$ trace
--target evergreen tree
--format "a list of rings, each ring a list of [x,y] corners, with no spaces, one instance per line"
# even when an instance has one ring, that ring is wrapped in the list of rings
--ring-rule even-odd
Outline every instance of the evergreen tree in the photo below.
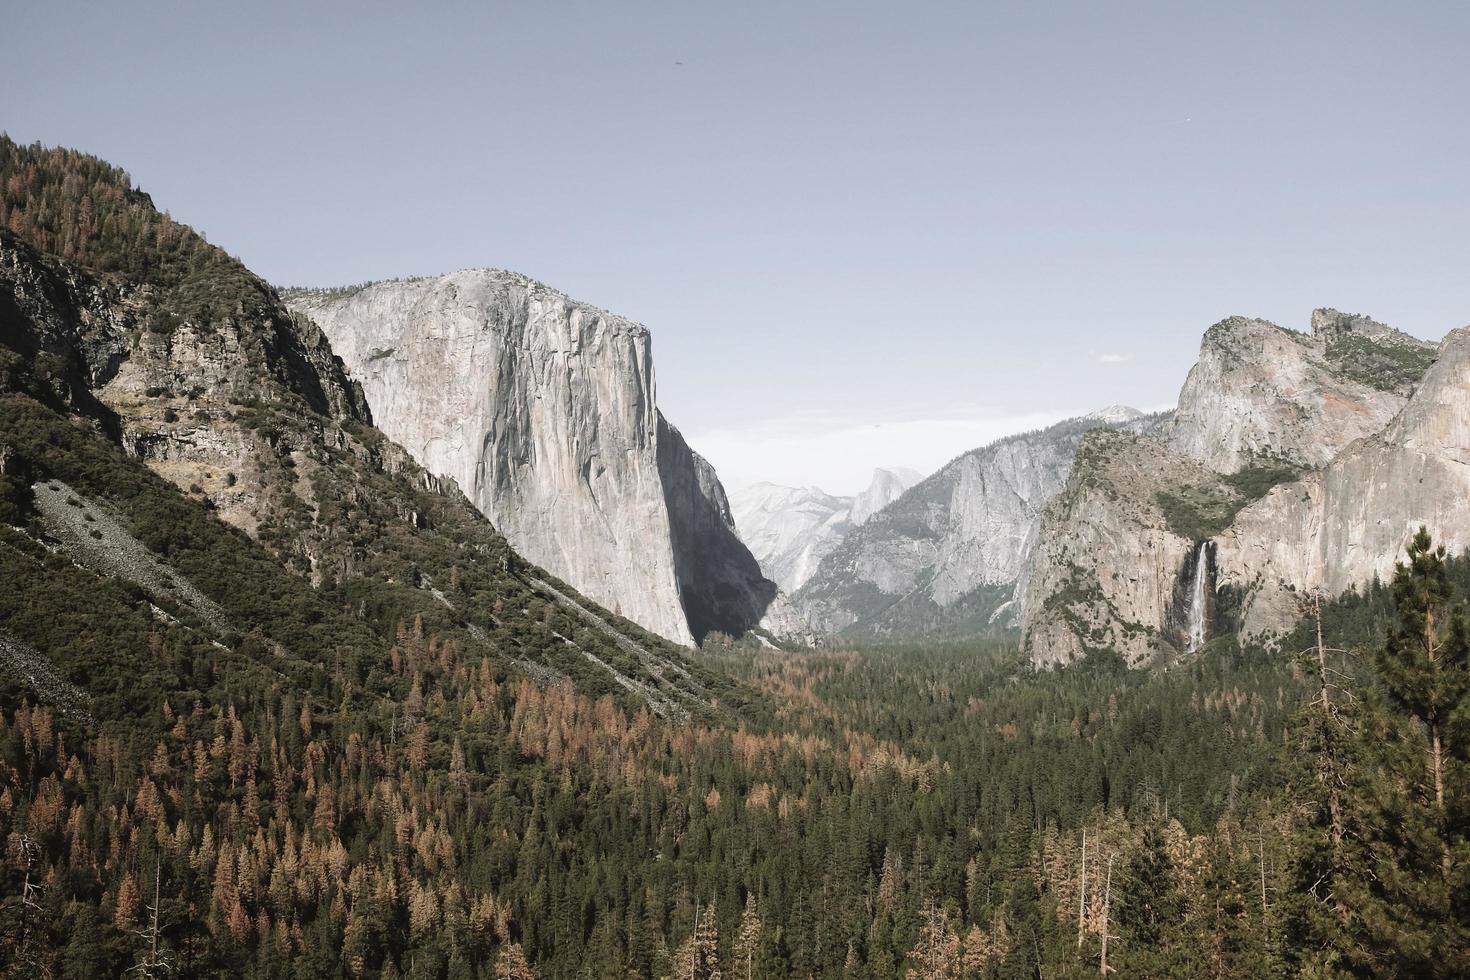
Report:
[[[740,980],[753,980],[759,956],[762,931],[762,923],[757,912],[754,893],[750,892],[747,896],[738,931],[732,950],[733,973]]]
[[[1160,822],[1154,819],[1146,824],[1137,848],[1114,882],[1113,913],[1118,937],[1113,955],[1123,975],[1155,976],[1170,975],[1183,905],[1172,860],[1168,854]]]

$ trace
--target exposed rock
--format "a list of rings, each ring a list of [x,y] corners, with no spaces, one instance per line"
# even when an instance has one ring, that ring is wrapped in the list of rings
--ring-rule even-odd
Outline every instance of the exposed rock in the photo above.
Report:
[[[921,480],[922,475],[912,470],[901,468],[876,468],[868,487],[855,497],[851,506],[848,519],[854,527],[863,525],[873,516]]]
[[[90,724],[92,698],[86,691],[69,682],[49,659],[33,648],[0,630],[0,670],[9,678],[22,684],[43,703],[49,704],[66,717],[84,724]]]
[[[1320,591],[1331,596],[1378,579],[1386,581],[1420,525],[1454,553],[1470,547],[1470,327],[1450,332],[1439,347],[1438,358],[1399,415],[1380,433],[1354,444],[1328,465],[1298,481],[1280,486],[1241,512],[1232,526],[1219,537],[1220,583],[1241,593],[1241,631],[1248,636],[1268,636],[1289,627],[1299,617],[1302,594]]]
[[[1262,320],[1234,316],[1210,327],[1203,337],[1199,359],[1182,388],[1175,418],[1166,429],[1169,446],[1225,474],[1268,460],[1308,466],[1324,465],[1351,442],[1382,429],[1395,414],[1432,357],[1432,346],[1369,319],[1323,309],[1313,312],[1313,334],[1301,334]]]
[[[1064,484],[1083,433],[1095,427],[1123,425],[1145,431],[1157,427],[1161,418],[1127,410],[1109,410],[1105,416],[1073,419],[1043,430],[1010,437],[964,454],[912,488],[862,526],[848,534],[793,599],[807,621],[822,633],[858,636],[913,636],[976,632],[1015,625],[1026,579],[1041,509]]]
[[[732,494],[732,511],[739,534],[759,562],[764,572],[788,592],[798,589],[815,572],[822,558],[832,551],[851,529],[864,523],[922,478],[912,470],[875,468],[871,484],[856,497],[832,495],[816,487],[795,488],[760,482]]]
[[[778,587],[764,576],[757,561],[737,536],[726,495],[711,464],[688,447],[680,432],[659,415],[658,465],[670,522],[672,550],[680,595],[690,631],[700,640],[716,630],[736,637],[760,626],[783,640],[801,641],[806,630],[783,603],[778,604]]]
[[[1400,486],[1394,471],[1415,472],[1412,460],[1369,452],[1402,426],[1398,421],[1377,437],[1401,409],[1431,396],[1423,390],[1406,400],[1435,357],[1433,347],[1362,316],[1315,310],[1312,336],[1296,333],[1263,321],[1232,318],[1210,328],[1180,396],[1179,411],[1162,432],[1163,441],[1098,442],[1109,450],[1080,457],[1067,489],[1048,510],[1027,605],[1024,645],[1036,663],[1063,663],[1094,649],[1113,648],[1138,667],[1189,649],[1187,619],[1192,600],[1210,632],[1240,627],[1257,634],[1289,626],[1299,614],[1291,588],[1339,588],[1387,572],[1410,531],[1398,526],[1450,492],[1441,472],[1417,476],[1430,486],[1423,493]],[[1302,469],[1324,467],[1296,483]],[[1201,572],[1212,580],[1199,589]]]
[[[1046,506],[1025,605],[1024,649],[1036,665],[1066,664],[1094,650],[1115,649],[1132,667],[1162,663],[1187,648],[1187,597],[1190,590],[1179,585],[1199,564],[1198,544],[1173,527],[1160,494],[1186,495],[1205,508],[1230,508],[1240,497],[1217,473],[1150,437],[1099,428],[1084,435],[1065,489]]]
[[[159,290],[151,286],[94,278],[8,237],[0,242],[0,341],[27,356],[41,355],[54,401],[73,406],[98,422],[109,435],[178,487],[204,496],[224,519],[254,536],[300,503],[293,488],[298,480],[287,461],[297,448],[327,438],[327,425],[368,422],[367,405],[316,326],[282,308],[267,284],[243,273],[250,311],[242,304],[216,320],[161,323]],[[295,570],[310,573],[321,536],[310,534],[289,542],[287,557]],[[339,429],[330,438],[340,446],[344,437]]]
[[[436,278],[373,284],[354,291],[291,291],[287,302],[319,324],[363,388],[377,424],[430,471],[452,479],[522,554],[604,605],[675,642],[690,643],[713,629],[738,634],[760,622],[776,591],[729,527],[728,507],[713,471],[657,413],[649,331],[636,323],[581,303],[524,276],[496,270],[470,270]]]

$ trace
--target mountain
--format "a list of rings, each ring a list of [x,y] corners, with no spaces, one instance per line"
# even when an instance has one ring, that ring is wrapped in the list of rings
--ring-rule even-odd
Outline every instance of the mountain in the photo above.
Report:
[[[731,495],[731,506],[738,533],[759,561],[762,569],[788,593],[797,589],[813,574],[822,558],[829,553],[852,528],[862,524],[922,478],[914,471],[901,468],[875,469],[871,483],[859,496],[835,496],[815,487],[795,488],[762,482],[748,486]]]
[[[0,233],[0,387],[6,399],[0,453],[14,526],[93,574],[127,579],[164,622],[194,620],[224,651],[263,644],[285,657],[331,656],[318,639],[291,641],[298,614],[310,622],[338,622],[355,643],[391,645],[399,624],[416,619],[505,670],[579,680],[590,690],[624,693],[635,703],[686,715],[702,698],[673,693],[686,670],[674,648],[591,602],[517,554],[452,483],[426,471],[375,426],[362,393],[313,322],[287,309],[272,288],[222,251],[158,211],[121,171],[74,151],[21,147],[0,138],[8,230]],[[23,544],[8,557],[25,564],[33,550]],[[643,652],[628,661],[628,644]]]
[[[1146,431],[1163,421],[1130,409],[1116,408],[1063,422],[1043,430],[1012,436],[964,454],[910,489],[860,527],[847,534],[792,599],[804,617],[818,632],[855,637],[911,637],[1008,629],[1015,619],[1014,600],[1022,595],[1041,507],[1062,487],[1083,434],[1097,427],[1121,427]]]
[[[801,631],[733,529],[723,489],[709,464],[692,451],[657,409],[650,335],[641,325],[571,299],[562,293],[516,273],[480,269],[433,278],[384,282],[348,289],[286,291],[292,310],[320,325],[351,376],[361,384],[376,423],[432,473],[453,480],[521,553],[608,607],[676,643],[692,644],[714,631],[737,636],[762,624],[781,635]]]
[[[853,499],[848,520],[854,526],[861,526],[922,479],[922,474],[906,468],[876,468],[869,485]]]
[[[1434,377],[1435,347],[1366,317],[1321,308],[1312,314],[1312,332],[1301,334],[1261,320],[1232,316],[1204,334],[1198,361],[1181,390],[1178,411],[1156,436],[1125,439],[1094,432],[1085,439],[1072,473],[1043,516],[1034,574],[1027,587],[1023,628],[1025,649],[1036,664],[1066,663],[1095,650],[1114,649],[1132,666],[1163,665],[1244,623],[1257,635],[1288,628],[1299,617],[1292,590],[1360,585],[1387,571],[1407,540],[1406,523],[1427,523],[1435,534],[1459,541],[1450,516],[1458,513],[1451,479],[1431,479],[1422,492],[1409,490],[1389,468],[1354,472],[1354,483],[1332,482],[1350,462],[1392,458],[1406,468],[1405,445],[1442,457],[1444,443],[1409,436],[1404,420],[1412,407],[1437,396],[1415,386]],[[1335,506],[1310,513],[1298,506],[1327,484],[1335,487]],[[1453,443],[1453,411],[1422,410]]]
[[[1219,591],[1240,595],[1237,625],[1245,636],[1272,636],[1298,619],[1301,593],[1333,595],[1392,577],[1394,563],[1421,525],[1453,554],[1470,548],[1470,327],[1447,334],[1417,388],[1392,422],[1381,431],[1352,444],[1325,466],[1276,488],[1243,510],[1216,540]]]
[[[1224,474],[1267,459],[1314,467],[1328,463],[1347,444],[1381,430],[1399,410],[1431,358],[1431,346],[1366,317],[1321,308],[1313,312],[1311,334],[1298,333],[1263,320],[1233,316],[1209,328],[1202,339],[1200,357],[1181,390],[1177,411],[1164,436],[1170,447]]]

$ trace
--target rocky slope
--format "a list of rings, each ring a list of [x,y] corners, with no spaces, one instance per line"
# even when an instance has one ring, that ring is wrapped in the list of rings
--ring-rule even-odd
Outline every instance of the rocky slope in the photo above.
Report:
[[[1027,589],[1024,644],[1036,664],[1064,663],[1094,649],[1113,648],[1135,666],[1162,663],[1244,623],[1257,634],[1289,625],[1296,614],[1286,591],[1315,586],[1314,569],[1329,557],[1320,540],[1324,534],[1339,540],[1344,572],[1333,582],[1358,582],[1390,567],[1403,537],[1369,531],[1394,506],[1353,481],[1375,477],[1381,486],[1394,484],[1388,470],[1356,473],[1337,490],[1363,507],[1357,518],[1286,513],[1348,459],[1359,459],[1400,412],[1434,357],[1434,347],[1370,319],[1325,309],[1313,312],[1311,334],[1293,332],[1261,320],[1233,317],[1210,328],[1180,396],[1178,411],[1156,439],[1110,440],[1098,435],[1043,519],[1034,576]],[[1434,486],[1426,495],[1438,500],[1445,487]]]
[[[777,593],[733,531],[723,493],[710,465],[692,453],[657,410],[650,338],[645,327],[574,300],[524,276],[495,270],[469,270],[436,278],[378,283],[353,290],[291,291],[286,296],[293,309],[319,324],[362,388],[377,424],[431,472],[453,480],[520,552],[602,603],[672,641],[689,644],[714,631],[738,635],[761,624]]]
[[[1110,409],[1035,432],[1010,437],[962,455],[914,487],[845,538],[792,600],[809,623],[823,633],[856,636],[916,637],[1009,628],[1017,621],[1014,600],[1025,594],[1016,587],[1026,579],[1041,508],[1062,488],[1083,433],[1104,425],[1150,430],[1162,420],[1128,409]]]
[[[833,550],[851,529],[862,524],[922,478],[915,471],[899,468],[876,468],[869,486],[857,496],[835,496],[816,487],[796,488],[767,483],[752,484],[731,495],[731,507],[737,530],[768,576],[789,593],[797,590],[816,570],[822,558]]]

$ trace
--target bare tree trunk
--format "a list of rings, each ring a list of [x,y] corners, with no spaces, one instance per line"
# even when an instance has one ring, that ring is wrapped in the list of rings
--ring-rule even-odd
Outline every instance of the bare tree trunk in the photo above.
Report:
[[[1333,866],[1335,870],[1342,866],[1342,846],[1345,833],[1342,811],[1341,790],[1334,759],[1323,776],[1328,788],[1328,803]],[[1323,638],[1320,594],[1314,597],[1314,605],[1321,708],[1327,727],[1335,727],[1337,723],[1333,709],[1326,657],[1326,650]]]
[[[690,969],[689,980],[695,980],[698,967],[699,954],[698,941],[700,921],[700,903],[696,898],[696,912],[694,922],[694,929],[693,933],[694,941],[690,959]]]
[[[1100,965],[1100,975],[1105,977],[1114,970],[1107,963],[1110,925],[1110,903],[1112,870],[1115,855],[1110,854],[1108,861],[1103,909],[1103,923]]]
[[[1442,846],[1441,869],[1443,878],[1448,881],[1451,871],[1451,857],[1447,829],[1447,815],[1443,775],[1443,753],[1440,726],[1437,719],[1428,719],[1428,726],[1430,737],[1430,762],[1437,812],[1437,826]],[[1436,637],[1434,610],[1430,608],[1426,614],[1425,637],[1426,649],[1431,665],[1437,661],[1438,648]]]
[[[1078,949],[1082,948],[1084,940],[1087,882],[1087,832],[1084,826],[1082,836],[1081,870],[1080,875],[1077,943]]]
[[[151,910],[150,945],[150,963],[158,963],[159,916],[160,902],[161,859],[156,863],[155,872],[155,895]]]
[[[1260,873],[1260,887],[1262,912],[1264,920],[1268,908],[1267,899],[1266,871],[1263,826],[1258,824],[1258,857]]]

